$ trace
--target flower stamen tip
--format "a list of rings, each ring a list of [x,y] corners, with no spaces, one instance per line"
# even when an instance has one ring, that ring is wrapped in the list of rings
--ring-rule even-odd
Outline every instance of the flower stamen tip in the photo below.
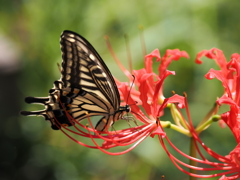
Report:
[[[183,92],[183,95],[186,99],[187,97],[187,93],[185,92]]]

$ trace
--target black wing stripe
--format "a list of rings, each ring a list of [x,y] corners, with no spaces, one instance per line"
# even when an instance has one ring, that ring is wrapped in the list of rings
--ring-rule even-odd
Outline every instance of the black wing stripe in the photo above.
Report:
[[[108,113],[110,112],[105,110],[108,109],[109,104],[107,104],[94,96],[90,94],[86,94],[85,96],[80,96],[76,97],[69,108],[70,112],[75,120],[80,121],[83,119],[84,119],[91,116],[98,116],[100,115],[104,116],[110,114]]]
[[[114,80],[108,69],[104,63],[101,58],[95,50],[86,39],[75,33],[68,31],[64,31],[61,37],[61,46],[63,59],[62,70],[62,75],[61,79],[64,83],[64,86],[71,86],[87,89],[93,92],[93,94],[97,87],[102,93],[101,97],[106,97],[109,102],[114,109],[118,109],[119,107],[120,98],[119,93]],[[91,84],[95,84],[95,87],[89,88]],[[83,83],[87,81],[88,86]],[[90,75],[89,79],[84,77],[88,76]]]
[[[102,100],[102,99],[97,98],[97,97],[94,93],[94,95],[88,93],[83,96],[79,96],[75,98],[74,99],[72,103],[73,105],[77,105],[79,108],[88,109],[86,107],[86,105],[85,108],[83,108],[83,106],[87,104],[91,105],[95,105],[100,107],[105,110],[106,113],[108,113],[110,104],[107,104],[107,102]],[[94,110],[92,109],[92,108],[88,110],[90,111]]]
[[[69,58],[67,64],[71,64],[65,67],[65,76],[65,80],[72,83],[71,84],[71,85],[69,83],[69,86],[79,87],[87,91],[91,90],[93,91],[98,90],[100,86],[102,90],[103,89],[104,89],[108,92],[102,91],[101,90],[102,94],[98,93],[98,95],[102,98],[106,99],[106,97],[111,104],[111,107],[115,105],[111,103],[114,98],[114,97],[110,88],[109,87],[108,83],[103,82],[107,80],[106,79],[103,75],[103,73],[106,77],[106,75],[100,68],[100,67],[92,65],[92,67],[86,67],[87,61],[92,62],[88,60],[90,59],[76,57],[75,59],[79,58],[81,60],[73,61],[69,61]],[[86,64],[80,66],[79,63],[75,63],[77,62],[85,63]],[[82,76],[80,76],[76,74],[80,74]],[[68,85],[68,84],[66,82],[64,83]],[[91,65],[90,62],[89,65]],[[97,84],[95,83],[98,82]]]

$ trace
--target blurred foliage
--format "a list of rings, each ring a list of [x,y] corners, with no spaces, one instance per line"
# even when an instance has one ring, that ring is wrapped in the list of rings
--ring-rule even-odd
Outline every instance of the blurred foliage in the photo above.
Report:
[[[129,179],[133,180],[150,179],[160,179],[163,174],[166,180],[175,179],[188,179],[187,175],[177,170],[167,157],[157,140],[149,138],[128,154],[117,156],[109,156],[99,151],[85,148],[74,143],[60,132],[52,131],[48,124],[42,118],[34,117],[20,117],[18,112],[23,109],[35,110],[39,107],[26,105],[23,100],[25,96],[46,96],[54,80],[58,79],[60,75],[57,64],[61,62],[61,55],[59,45],[59,37],[62,31],[66,29],[74,31],[86,37],[98,51],[106,62],[115,77],[122,80],[128,80],[121,77],[122,73],[113,60],[105,44],[104,35],[108,35],[114,49],[122,63],[127,67],[127,56],[124,35],[128,34],[134,69],[143,67],[143,59],[139,31],[139,25],[144,27],[145,44],[148,53],[157,48],[164,54],[165,50],[178,48],[187,51],[191,57],[190,60],[183,59],[170,65],[170,69],[176,71],[177,75],[168,78],[165,87],[165,93],[168,97],[173,89],[180,94],[184,91],[188,93],[194,122],[200,121],[214,103],[217,93],[219,97],[222,91],[221,84],[214,80],[206,81],[202,76],[212,67],[216,67],[212,61],[208,61],[201,65],[197,65],[193,63],[195,55],[201,50],[216,47],[223,50],[228,59],[232,53],[239,52],[240,38],[239,34],[240,28],[238,11],[240,7],[240,3],[236,0],[215,0],[209,1],[201,0],[151,0],[145,1],[141,0],[125,1],[98,0],[86,1],[81,0],[61,1],[53,0],[49,1],[43,0],[0,0],[0,40],[4,37],[14,44],[7,50],[11,53],[18,53],[15,70],[7,73],[0,72],[1,86],[1,98],[0,157],[0,179],[6,180],[10,179],[35,180],[72,180],[89,179],[94,180],[107,179]],[[205,143],[224,156],[235,146],[234,140],[227,128],[221,131],[216,123],[211,128],[202,134]],[[175,142],[177,146],[187,152],[188,138],[181,136],[171,130],[167,130],[171,139]],[[171,120],[168,115],[162,119]],[[1,51],[0,58],[6,52]]]

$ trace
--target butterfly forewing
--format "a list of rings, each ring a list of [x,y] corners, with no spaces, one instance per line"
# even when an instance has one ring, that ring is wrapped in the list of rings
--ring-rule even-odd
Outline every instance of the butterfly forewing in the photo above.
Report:
[[[120,100],[119,97],[119,93],[114,80],[110,72],[105,64],[101,58],[95,50],[88,41],[79,35],[75,33],[68,31],[64,31],[61,36],[61,46],[63,62],[62,63],[62,74],[61,79],[66,87],[76,87],[80,89],[84,90],[88,92],[91,92],[106,100],[114,109],[118,109]]]

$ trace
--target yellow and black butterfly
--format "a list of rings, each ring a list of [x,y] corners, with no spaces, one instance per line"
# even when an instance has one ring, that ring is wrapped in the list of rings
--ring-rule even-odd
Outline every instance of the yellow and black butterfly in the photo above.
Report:
[[[58,129],[62,126],[71,126],[75,123],[69,117],[69,115],[77,121],[80,121],[91,116],[103,116],[97,123],[95,128],[96,130],[106,132],[113,123],[122,118],[124,114],[130,111],[130,107],[128,105],[124,106],[120,106],[120,95],[113,77],[102,59],[90,43],[85,38],[74,32],[66,30],[62,34],[60,38],[62,57],[61,76],[59,80],[54,82],[54,87],[50,89],[48,97],[26,97],[25,101],[28,103],[37,103],[45,105],[45,109],[38,111],[22,111],[21,114],[26,116],[33,115],[40,115],[45,117],[45,119],[50,121],[53,129]]]

